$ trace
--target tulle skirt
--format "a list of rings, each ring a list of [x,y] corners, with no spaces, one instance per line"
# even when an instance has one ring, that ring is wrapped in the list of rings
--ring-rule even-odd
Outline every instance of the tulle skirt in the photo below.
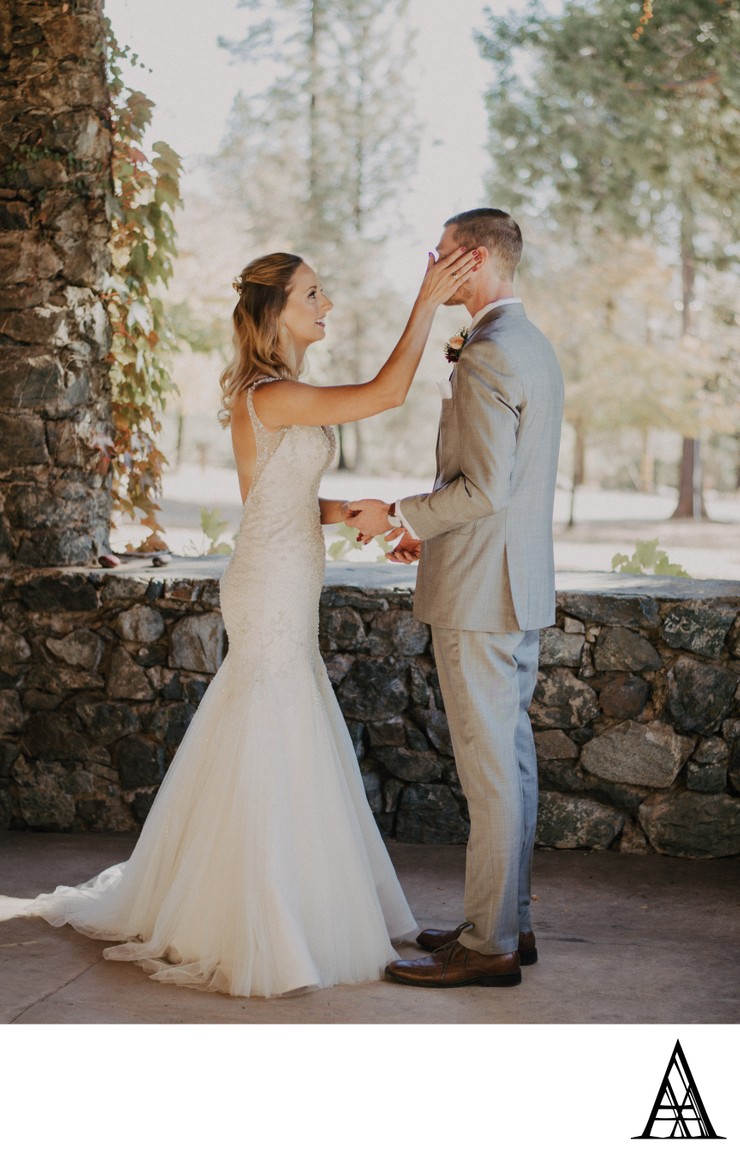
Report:
[[[245,683],[244,663],[229,654],[207,691],[164,780],[131,858],[77,887],[61,887],[34,900],[23,912],[119,944],[103,951],[107,959],[139,963],[155,980],[244,996],[267,996],[376,979],[395,954],[391,940],[408,936],[417,928],[367,803],[352,743],[318,652],[288,669],[263,666]]]

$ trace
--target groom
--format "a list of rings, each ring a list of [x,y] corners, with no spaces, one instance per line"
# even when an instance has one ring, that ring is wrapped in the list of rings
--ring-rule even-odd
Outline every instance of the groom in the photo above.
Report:
[[[375,499],[352,502],[346,522],[367,537],[405,528],[397,550],[400,561],[420,560],[414,607],[416,618],[431,624],[435,658],[451,734],[456,766],[469,807],[470,831],[467,849],[464,908],[467,921],[454,930],[424,930],[416,940],[429,956],[391,962],[385,973],[399,983],[443,988],[471,984],[510,986],[521,982],[520,966],[536,962],[537,954],[530,918],[531,867],[537,815],[537,763],[528,711],[536,681],[540,629],[554,623],[555,605],[552,517],[563,403],[563,379],[554,351],[545,337],[528,319],[512,284],[522,249],[521,231],[510,215],[497,209],[481,208],[448,219],[437,249],[440,259],[462,245],[481,253],[480,269],[447,302],[465,305],[471,317],[469,332],[450,379],[450,395],[443,402],[437,445],[437,474],[433,491],[388,505]]]

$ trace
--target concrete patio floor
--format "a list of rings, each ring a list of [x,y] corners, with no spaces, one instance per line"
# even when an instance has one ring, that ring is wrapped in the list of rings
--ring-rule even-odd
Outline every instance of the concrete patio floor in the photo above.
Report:
[[[442,991],[378,982],[267,1000],[236,998],[165,986],[152,981],[136,966],[102,960],[102,943],[79,936],[70,928],[55,929],[40,920],[14,919],[0,923],[0,1022],[34,1024],[146,1023],[377,1024],[547,1023],[552,1024],[728,1024],[740,1022],[739,949],[740,859],[699,861],[613,853],[538,851],[535,862],[535,925],[541,961],[525,969],[520,987],[504,989],[476,987]],[[72,835],[7,832],[0,836],[0,895],[24,898],[63,884],[79,883],[130,853],[134,838],[124,835]],[[391,844],[391,855],[420,926],[451,926],[462,918],[464,847]],[[414,945],[403,945],[403,955],[421,954]]]

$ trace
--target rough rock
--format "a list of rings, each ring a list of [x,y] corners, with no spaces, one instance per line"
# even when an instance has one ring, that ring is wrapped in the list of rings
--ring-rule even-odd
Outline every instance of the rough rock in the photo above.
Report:
[[[1,690],[0,695],[0,734],[7,734],[21,731],[24,723],[24,713],[18,693],[12,690]]]
[[[402,714],[408,703],[408,694],[405,683],[405,674],[392,664],[381,660],[369,659],[356,661],[340,685],[338,696],[346,717],[363,721],[384,720]]]
[[[674,648],[682,648],[712,658],[717,658],[721,655],[727,635],[735,619],[736,611],[730,608],[721,610],[714,609],[707,606],[691,604],[674,608],[666,617],[662,631],[662,636],[666,644]]]
[[[738,684],[739,674],[720,665],[703,663],[688,656],[680,656],[667,673],[667,711],[679,730],[696,732],[707,735],[714,733],[720,726],[728,711]]]
[[[67,691],[94,690],[103,687],[103,679],[100,674],[57,664],[31,665],[25,681],[28,688],[57,694],[57,696]]]
[[[373,759],[382,764],[386,771],[395,778],[410,782],[435,782],[441,778],[442,764],[436,755],[432,752],[416,751],[402,747],[376,747],[373,753]]]
[[[440,785],[411,784],[405,787],[400,798],[395,832],[400,841],[412,843],[467,843],[469,823],[463,816],[459,806],[448,787]]]
[[[200,615],[187,616],[175,625],[172,632],[170,662],[171,667],[215,674],[223,659],[225,651],[225,628],[220,614],[210,612]]]
[[[708,737],[700,741],[691,758],[697,763],[702,764],[709,764],[720,763],[726,766],[729,758],[729,748],[722,738],[715,737]]]
[[[619,842],[619,849],[621,853],[642,855],[651,854],[652,850],[644,834],[639,826],[630,820],[625,823]]]
[[[109,752],[93,738],[77,729],[72,716],[38,713],[30,718],[23,731],[22,744],[27,755],[33,759],[45,761],[58,760],[66,763],[82,761],[88,763],[107,764],[110,759]]]
[[[368,771],[362,773],[362,780],[369,807],[375,816],[383,813],[383,798],[382,783],[380,775],[375,771]]]
[[[21,584],[20,589],[21,600],[31,611],[60,613],[65,612],[91,612],[97,608],[98,598],[96,588],[84,575],[66,575],[57,573],[53,575],[44,575],[36,576]]]
[[[667,788],[672,784],[694,748],[694,739],[678,736],[669,725],[658,721],[642,724],[629,720],[594,738],[582,749],[581,766],[591,774],[610,781],[654,788]]]
[[[600,710],[596,694],[591,687],[577,679],[570,670],[563,668],[555,668],[546,672],[539,673],[530,714],[534,726],[542,728],[571,728],[584,726],[598,715]]]
[[[69,666],[84,668],[92,671],[96,670],[100,662],[105,645],[99,635],[89,629],[82,629],[70,633],[61,639],[49,638],[46,642],[46,647],[55,655]]]
[[[136,730],[138,726],[138,715],[128,704],[97,701],[88,701],[77,704],[77,711],[85,727],[94,739],[105,745],[109,744],[119,738]]]
[[[115,625],[118,633],[125,641],[141,643],[153,643],[162,636],[165,630],[165,624],[160,612],[143,604],[137,604],[119,615]]]
[[[539,661],[540,666],[563,666],[576,667],[580,666],[581,656],[585,642],[585,635],[576,633],[567,633],[556,627],[550,627],[541,631]]]
[[[343,680],[354,662],[354,657],[349,655],[341,654],[336,654],[329,657],[325,660],[326,669],[330,680],[333,686],[337,687]]]
[[[602,631],[596,644],[594,655],[594,667],[600,671],[634,671],[657,670],[663,664],[659,654],[652,644],[634,631],[624,627],[609,627]]]
[[[25,662],[31,657],[31,648],[22,634],[19,634],[0,622],[0,667],[5,669],[15,664]]]
[[[721,762],[707,763],[699,763],[691,761],[687,764],[686,784],[688,789],[705,793],[720,793],[724,791],[727,783],[727,766]]]
[[[322,650],[330,652],[348,650],[360,652],[369,651],[369,643],[362,618],[357,611],[348,606],[341,606],[330,612],[322,612],[320,622],[320,641]]]
[[[639,676],[622,674],[609,678],[599,689],[599,700],[602,710],[607,717],[624,719],[637,717],[643,710],[647,703],[651,692],[651,685]]]
[[[155,708],[148,721],[143,724],[144,730],[162,740],[171,748],[177,748],[182,740],[195,713],[195,707],[185,702],[175,702]]]
[[[58,831],[68,830],[74,825],[76,811],[74,798],[69,792],[69,781],[66,773],[59,763],[39,763],[30,765],[20,756],[12,770],[17,784],[16,801],[20,818],[30,827],[37,830]]]
[[[660,619],[657,602],[653,597],[637,595],[603,594],[597,596],[575,592],[563,592],[558,597],[559,604],[566,613],[586,623],[597,623],[630,627],[656,626]]]
[[[712,858],[730,856],[740,853],[740,800],[727,795],[703,794],[687,791],[649,797],[642,805],[639,813],[640,823],[654,849],[660,853],[689,858]]]
[[[404,746],[406,741],[405,725],[401,717],[394,717],[382,722],[371,722],[367,724],[370,746]]]
[[[166,759],[165,750],[158,741],[146,736],[134,734],[121,739],[116,745],[114,755],[114,762],[119,772],[121,785],[124,790],[132,790],[142,787],[152,786],[160,783],[164,776],[166,767]]]
[[[365,735],[366,729],[365,724],[351,720],[346,723],[352,743],[354,752],[358,762],[362,760],[365,752],[366,739]]]
[[[109,670],[106,679],[106,689],[109,696],[113,698],[122,698],[136,700],[148,700],[154,698],[156,693],[144,670],[138,666],[125,649],[117,648],[113,653]]]
[[[561,730],[549,730],[547,731],[535,732],[534,737],[538,760],[574,760],[578,758],[580,748]]]
[[[370,634],[370,653],[375,657],[387,655],[410,656],[423,654],[429,646],[431,634],[430,629],[426,624],[416,620],[411,611],[392,609],[376,616]]]
[[[568,849],[608,849],[620,833],[624,824],[624,817],[608,807],[588,799],[543,791],[540,795],[536,842],[538,846]]]
[[[446,713],[442,710],[432,706],[428,711],[420,708],[414,708],[411,713],[412,717],[426,735],[431,745],[444,755],[451,756],[453,752],[452,742]]]
[[[740,740],[734,746],[731,752],[728,773],[728,782],[730,786],[735,793],[740,793]]]

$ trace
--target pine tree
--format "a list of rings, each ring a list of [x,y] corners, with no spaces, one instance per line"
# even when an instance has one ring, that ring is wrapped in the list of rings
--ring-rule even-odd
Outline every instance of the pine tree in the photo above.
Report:
[[[567,0],[561,16],[550,16],[535,0],[520,17],[490,18],[489,34],[479,38],[480,48],[495,70],[495,85],[488,97],[491,151],[496,163],[489,185],[493,201],[529,207],[568,230],[575,244],[595,226],[620,243],[620,236],[643,236],[672,251],[681,280],[680,337],[685,344],[695,334],[693,319],[706,268],[728,269],[736,258],[738,234],[730,213],[739,175],[740,80],[736,68],[740,16],[736,7],[720,0],[662,0],[638,35],[640,6],[630,0]],[[697,517],[701,514],[701,473],[698,435],[687,433],[684,444],[677,516]],[[709,365],[707,384],[713,386],[715,366]],[[523,49],[532,54],[523,66]]]
[[[393,202],[416,168],[419,135],[411,94],[402,75],[412,46],[405,20],[409,0],[245,0],[239,2],[254,15],[244,40],[221,43],[235,58],[266,78],[255,95],[239,95],[232,110],[228,133],[215,164],[219,182],[236,209],[255,253],[280,248],[297,251],[314,263],[335,303],[327,377],[333,382],[357,382],[379,366],[379,357],[388,350],[388,328],[393,322],[398,300],[378,279],[382,246],[402,226]],[[340,467],[349,466],[345,429],[340,428]],[[353,467],[361,462],[359,427],[355,425]]]

